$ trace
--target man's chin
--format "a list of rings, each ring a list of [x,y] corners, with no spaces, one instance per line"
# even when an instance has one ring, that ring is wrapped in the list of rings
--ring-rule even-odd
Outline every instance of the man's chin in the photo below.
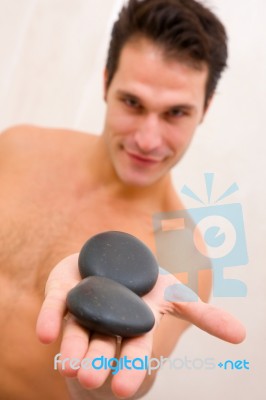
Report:
[[[159,183],[160,178],[156,177],[144,176],[127,176],[123,174],[120,178],[124,185],[128,187],[137,188],[141,189],[142,188],[146,188],[154,186],[158,181]]]

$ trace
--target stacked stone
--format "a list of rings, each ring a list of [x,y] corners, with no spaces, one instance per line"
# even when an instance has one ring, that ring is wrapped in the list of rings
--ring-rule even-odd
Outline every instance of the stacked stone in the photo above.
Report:
[[[151,330],[155,323],[154,316],[151,310],[141,297],[151,291],[158,279],[158,264],[150,249],[137,238],[127,233],[115,231],[107,231],[94,236],[85,243],[80,252],[78,263],[80,274],[83,279],[78,285],[69,292],[67,299],[68,310],[72,313],[80,324],[92,331],[112,336],[131,337],[138,336]]]

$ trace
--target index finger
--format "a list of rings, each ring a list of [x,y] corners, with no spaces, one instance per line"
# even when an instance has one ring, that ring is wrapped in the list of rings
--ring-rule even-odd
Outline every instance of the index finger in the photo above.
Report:
[[[236,319],[236,318],[226,311],[210,304],[204,302],[198,298],[194,292],[183,284],[176,284],[166,288],[171,290],[165,290],[165,299],[171,303],[173,313],[179,317],[186,320],[201,329],[210,334],[228,342],[236,344],[240,343],[245,339],[246,333],[245,329],[241,322]]]
[[[170,273],[166,270],[160,267],[160,274],[163,285],[164,298],[168,307],[169,311],[178,317],[189,322],[208,333],[228,342],[236,344],[240,343],[245,339],[246,333],[244,325],[228,312],[210,304],[203,302],[195,292],[187,286],[178,281],[175,276]]]

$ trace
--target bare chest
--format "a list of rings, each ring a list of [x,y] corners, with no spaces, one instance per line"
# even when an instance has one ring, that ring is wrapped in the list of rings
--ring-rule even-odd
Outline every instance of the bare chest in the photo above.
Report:
[[[151,221],[149,213],[137,210],[129,205],[111,203],[107,200],[95,193],[83,198],[75,195],[71,191],[61,190],[53,194],[47,190],[35,196],[32,191],[30,196],[15,196],[5,205],[5,211],[2,215],[2,228],[0,232],[1,249],[0,254],[0,285],[1,289],[0,300],[0,324],[6,328],[2,330],[2,336],[0,348],[2,354],[4,369],[1,373],[0,386],[5,385],[8,394],[12,389],[12,385],[2,383],[13,380],[15,375],[20,377],[22,387],[27,380],[37,381],[39,376],[45,375],[44,382],[54,379],[50,387],[58,388],[59,393],[63,388],[62,379],[57,375],[51,374],[51,368],[54,355],[60,350],[57,346],[44,349],[37,339],[35,333],[35,324],[44,294],[44,289],[50,270],[63,258],[73,253],[78,252],[87,239],[100,232],[108,230],[119,230],[131,233],[146,241],[147,244],[152,243]],[[31,387],[30,383],[25,390],[25,398],[30,398],[29,393]],[[27,348],[27,362],[25,362],[24,348]],[[24,372],[25,377],[16,371],[21,368]],[[4,349],[12,347],[12,354]],[[17,382],[15,388],[22,390]],[[34,380],[32,371],[36,371]],[[44,383],[44,390],[47,385]]]
[[[98,194],[93,193],[85,198],[79,198],[71,193],[66,191],[61,193],[41,195],[22,198],[18,197],[5,207],[5,212],[2,219],[2,227],[0,235],[1,246],[0,259],[0,279],[3,275],[7,279],[11,279],[13,285],[19,284],[20,289],[31,287],[43,293],[43,288],[49,272],[62,258],[79,251],[84,242],[93,235],[103,231],[112,230],[118,230],[132,233],[144,241],[152,248],[153,246],[152,218],[149,212],[138,210],[129,204],[112,203]]]

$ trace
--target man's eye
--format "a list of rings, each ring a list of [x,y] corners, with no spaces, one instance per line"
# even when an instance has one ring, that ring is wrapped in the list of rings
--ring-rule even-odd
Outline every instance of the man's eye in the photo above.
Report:
[[[178,109],[173,109],[168,111],[167,115],[170,117],[179,117],[185,115],[185,114],[184,110],[180,109],[176,108]]]
[[[124,102],[128,107],[135,108],[139,108],[140,106],[139,102],[136,99],[132,98],[126,98],[125,97]]]

